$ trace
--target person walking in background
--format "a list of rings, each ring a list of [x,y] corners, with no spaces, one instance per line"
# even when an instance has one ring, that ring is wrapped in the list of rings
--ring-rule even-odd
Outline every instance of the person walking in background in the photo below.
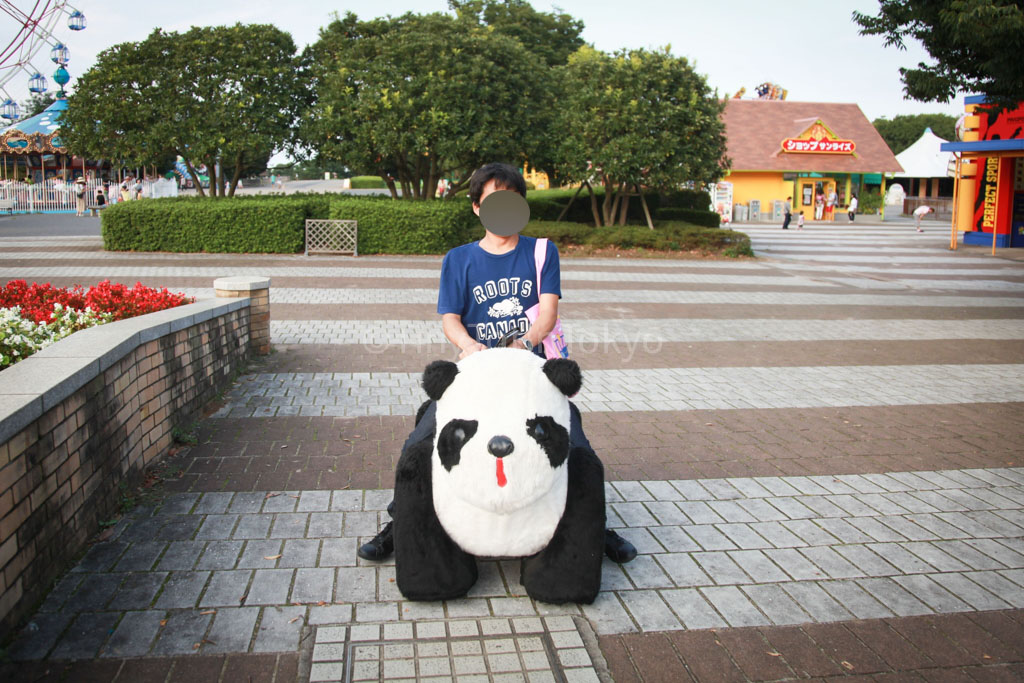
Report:
[[[825,196],[823,191],[820,187],[817,191],[815,198],[815,206],[814,219],[818,221],[822,220],[825,206]]]
[[[826,200],[825,207],[825,218],[830,221],[834,221],[834,216],[835,208],[838,203],[838,197],[834,188],[829,190]]]
[[[782,227],[783,230],[787,230],[791,220],[792,206],[791,202],[792,198],[790,195],[786,200],[784,207],[784,219]]]
[[[935,211],[935,209],[926,205],[922,205],[913,211],[913,215],[915,219],[916,232],[923,232],[921,225],[922,220],[924,216]]]
[[[102,186],[97,188],[95,195],[95,203],[98,208],[101,209],[105,208],[106,204],[106,196],[104,190]]]
[[[797,230],[802,230],[803,228],[805,219],[802,211],[797,213]]]
[[[853,223],[855,219],[855,215],[858,207],[858,201],[856,193],[851,193],[851,197],[850,202],[848,206],[848,214],[849,222]]]
[[[133,186],[132,187],[132,197],[134,200],[138,200],[142,198],[143,190],[143,184],[141,178],[136,178]]]
[[[81,217],[85,216],[86,204],[86,183],[84,178],[79,177],[74,184],[74,192],[76,200],[76,216]]]

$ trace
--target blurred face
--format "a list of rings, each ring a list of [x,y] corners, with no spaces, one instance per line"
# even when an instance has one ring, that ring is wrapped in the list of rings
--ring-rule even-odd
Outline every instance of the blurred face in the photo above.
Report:
[[[499,187],[495,179],[490,179],[484,186],[481,193],[480,204],[475,204],[473,206],[474,213],[479,216],[480,210],[480,205],[489,195],[496,191],[504,189],[510,189],[503,186]]]

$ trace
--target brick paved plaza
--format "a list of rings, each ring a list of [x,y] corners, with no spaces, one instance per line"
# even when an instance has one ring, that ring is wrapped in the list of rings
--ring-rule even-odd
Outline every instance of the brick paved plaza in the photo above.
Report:
[[[638,547],[639,557],[625,566],[605,561],[601,595],[592,606],[551,606],[529,600],[518,580],[519,562],[482,561],[480,580],[467,598],[440,603],[407,602],[394,585],[394,564],[359,561],[354,550],[386,521],[395,464],[422,395],[418,375],[430,360],[454,358],[434,310],[441,258],[104,254],[97,237],[15,235],[0,224],[0,274],[63,285],[111,279],[213,296],[212,279],[229,275],[270,276],[274,354],[254,362],[197,426],[198,443],[167,459],[157,491],[102,535],[52,590],[10,648],[0,676],[13,681],[588,681],[769,681],[797,679],[980,681],[1024,679],[1024,262],[1014,255],[947,250],[948,234],[934,227],[921,236],[908,225],[808,226],[802,233],[764,226],[749,229],[759,260],[562,259],[562,316],[585,382],[578,399],[588,436],[606,465],[608,522]]]

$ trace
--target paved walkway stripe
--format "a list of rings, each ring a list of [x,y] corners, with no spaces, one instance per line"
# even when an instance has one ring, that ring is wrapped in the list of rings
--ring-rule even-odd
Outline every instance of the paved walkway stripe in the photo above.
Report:
[[[752,291],[641,290],[637,289],[620,290],[604,289],[564,289],[562,303],[645,303],[786,305],[807,306],[838,305],[861,306],[1004,307],[1024,307],[1024,297],[996,297],[919,294],[878,294],[848,293],[849,290],[826,294],[798,292]],[[321,288],[288,288],[271,286],[271,303],[334,304],[437,304],[437,293],[436,289]],[[215,294],[213,288],[174,288],[188,295],[201,299],[213,298]]]
[[[569,344],[680,342],[856,340],[991,339],[1024,339],[1024,320],[869,320],[689,319],[582,319],[562,318]],[[439,320],[271,320],[272,342],[280,344],[417,344],[446,342]]]
[[[964,365],[675,368],[620,370],[593,370],[585,372],[583,389],[574,400],[582,411],[663,411],[798,408],[1013,402],[1024,401],[1024,365]],[[244,375],[226,395],[224,405],[212,417],[334,416],[411,415],[426,398],[419,386],[421,373],[281,373]],[[624,343],[619,353],[631,353],[630,346]]]
[[[466,598],[440,603],[405,602],[394,583],[394,564],[357,560],[355,546],[380,528],[392,490],[172,493],[156,508],[140,507],[114,527],[110,539],[95,544],[49,595],[10,652],[15,659],[112,657],[223,652],[288,652],[297,649],[305,627],[318,627],[317,644],[548,634],[562,650],[553,632],[577,630],[569,616],[585,616],[599,634],[754,625],[783,625],[926,614],[1024,608],[1024,467],[859,475],[768,477],[658,481],[621,481],[606,484],[608,523],[636,544],[640,555],[629,565],[604,564],[601,595],[593,605],[547,605],[525,598],[515,561],[480,561],[480,579]],[[341,662],[348,654],[314,655],[314,662]]]

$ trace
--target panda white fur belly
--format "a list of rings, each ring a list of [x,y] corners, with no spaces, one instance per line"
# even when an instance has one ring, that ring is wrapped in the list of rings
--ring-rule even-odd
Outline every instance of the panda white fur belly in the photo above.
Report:
[[[564,513],[567,495],[570,412],[568,399],[543,372],[544,361],[533,353],[514,349],[493,349],[474,354],[459,362],[457,375],[437,403],[434,448],[431,465],[434,509],[443,528],[463,550],[477,556],[530,556],[548,545]]]

